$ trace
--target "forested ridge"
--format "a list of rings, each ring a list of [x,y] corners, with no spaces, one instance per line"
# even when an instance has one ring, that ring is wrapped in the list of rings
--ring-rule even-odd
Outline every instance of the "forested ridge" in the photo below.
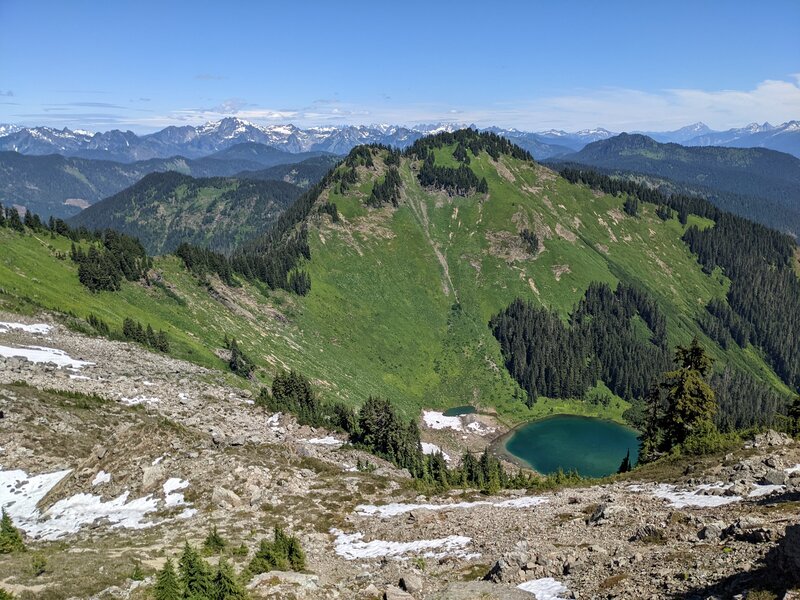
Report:
[[[684,195],[667,196],[657,190],[630,181],[613,178],[593,172],[566,169],[560,173],[569,181],[585,183],[607,193],[637,196],[641,201],[676,210],[681,221],[685,223],[689,212],[715,221],[715,226],[701,229],[693,225],[686,230],[683,239],[708,273],[718,266],[732,282],[726,298],[730,311],[717,301],[712,301],[707,308],[708,313],[726,327],[734,340],[744,346],[751,340],[762,348],[774,369],[789,386],[796,389],[800,386],[800,285],[795,268],[797,245],[792,237],[719,209],[703,198]]]
[[[613,292],[607,284],[593,283],[572,313],[568,324],[564,324],[556,312],[518,299],[491,320],[490,326],[501,347],[507,368],[527,394],[529,403],[534,403],[539,395],[550,397],[581,397],[601,379],[614,393],[629,400],[643,395],[653,379],[668,366],[668,353],[666,337],[666,320],[653,299],[641,289],[621,283]],[[647,328],[637,327],[636,318]]]
[[[612,175],[656,177],[668,179],[668,186],[680,193],[699,193],[713,200],[719,207],[780,230],[800,234],[800,160],[791,155],[764,148],[738,148],[707,146],[693,147],[670,143],[660,143],[646,136],[638,134],[621,134],[612,138],[591,143],[580,151],[554,160],[553,165],[573,163],[591,169],[602,170]]]
[[[297,186],[281,181],[240,180],[226,177],[196,178],[172,171],[150,174],[134,185],[90,207],[72,219],[70,223],[100,229],[112,229],[137,237],[152,256],[172,252],[183,242],[206,246],[217,251],[229,253],[239,244],[264,232],[280,213],[294,201],[302,192]]]

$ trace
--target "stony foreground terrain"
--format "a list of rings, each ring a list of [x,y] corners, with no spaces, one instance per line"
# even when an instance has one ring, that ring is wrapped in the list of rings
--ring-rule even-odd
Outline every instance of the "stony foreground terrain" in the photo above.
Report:
[[[254,578],[248,587],[253,598],[528,598],[683,598],[774,597],[800,584],[800,504],[800,445],[773,431],[725,457],[647,469],[600,484],[535,493],[522,492],[491,497],[468,491],[428,498],[417,495],[407,475],[380,460],[344,445],[333,433],[298,426],[290,416],[269,414],[253,404],[255,390],[227,375],[146,351],[138,346],[78,335],[43,316],[32,320],[0,312],[0,500],[26,535],[30,553],[0,557],[0,585],[23,598],[147,598],[153,572],[188,541],[199,544],[214,524],[234,548],[242,544],[250,554],[276,524],[301,537],[309,565],[305,573],[271,573]],[[442,422],[431,412],[421,422],[424,438],[441,446],[455,458],[460,443],[474,447],[489,441],[498,428],[490,419]],[[47,559],[46,573],[37,576],[29,569],[33,553]],[[73,397],[44,390],[79,391],[97,398]],[[128,578],[139,563],[147,577],[141,582]],[[355,469],[359,459],[377,465],[370,473]],[[241,552],[231,559],[241,569],[249,558]]]

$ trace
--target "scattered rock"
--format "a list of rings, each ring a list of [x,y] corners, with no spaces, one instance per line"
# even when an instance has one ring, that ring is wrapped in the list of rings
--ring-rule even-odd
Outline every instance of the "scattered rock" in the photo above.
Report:
[[[793,441],[791,437],[784,433],[780,433],[770,429],[766,432],[758,434],[754,437],[753,445],[757,448],[766,446],[770,447],[791,445]]]
[[[411,594],[417,594],[422,591],[423,581],[421,577],[415,573],[406,573],[401,578],[398,585],[405,591]]]
[[[414,600],[414,597],[412,595],[396,586],[389,586],[384,593],[384,600]]]
[[[237,494],[230,490],[220,486],[216,486],[213,490],[211,499],[212,503],[221,508],[232,508],[241,506],[242,502],[241,498]]]

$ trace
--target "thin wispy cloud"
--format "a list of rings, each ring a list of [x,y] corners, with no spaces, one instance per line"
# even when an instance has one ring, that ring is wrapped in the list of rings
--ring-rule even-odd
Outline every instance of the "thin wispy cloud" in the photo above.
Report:
[[[14,97],[15,93],[11,90],[0,90],[0,97]]]
[[[249,99],[232,96],[205,107],[153,110],[102,102],[80,101],[38,106],[39,111],[10,116],[41,119],[41,123],[56,126],[129,127],[138,131],[153,130],[177,123],[194,125],[229,117],[236,117],[265,125],[291,122],[299,126],[387,123],[402,125],[442,122],[504,127],[535,131],[553,128],[575,130],[599,126],[614,131],[653,131],[674,129],[701,120],[717,130],[738,127],[754,121],[777,124],[800,118],[800,73],[783,80],[765,80],[749,90],[664,89],[656,92],[625,88],[580,89],[568,94],[519,99],[478,106],[470,105],[467,100],[458,104],[396,102],[383,96],[371,103],[354,102],[336,97],[318,98],[296,107],[275,107]],[[77,108],[109,109],[108,115],[73,110]]]

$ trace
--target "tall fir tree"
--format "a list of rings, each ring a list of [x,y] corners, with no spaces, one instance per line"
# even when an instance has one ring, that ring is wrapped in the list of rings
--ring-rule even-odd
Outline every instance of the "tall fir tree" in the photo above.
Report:
[[[713,418],[717,408],[715,394],[708,381],[713,361],[706,353],[695,338],[688,347],[678,346],[674,356],[679,368],[665,374],[665,379],[662,385],[666,391],[667,408],[662,420],[662,428],[665,432],[666,440],[670,448],[683,443],[693,430],[701,426],[705,427],[709,423],[713,424]]]
[[[183,598],[182,587],[180,583],[171,558],[168,558],[161,570],[156,574],[156,582],[154,588],[154,596],[155,600],[180,600]]]

